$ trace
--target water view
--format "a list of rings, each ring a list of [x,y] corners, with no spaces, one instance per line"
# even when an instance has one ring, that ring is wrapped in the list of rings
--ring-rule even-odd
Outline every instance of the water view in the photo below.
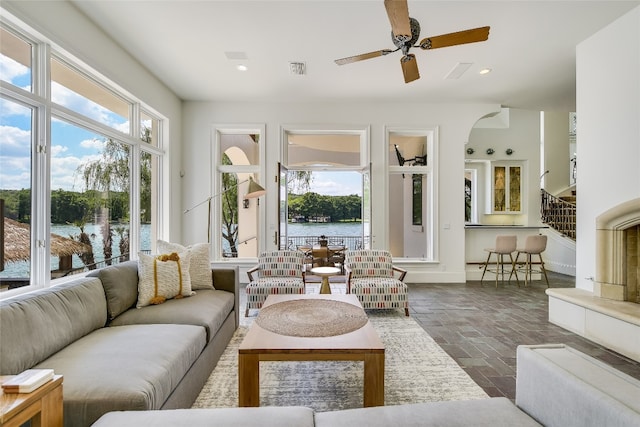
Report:
[[[323,235],[328,237],[337,236],[362,236],[362,224],[358,222],[344,222],[342,223],[288,223],[287,228],[288,237],[304,236],[308,238],[314,238]],[[103,243],[100,224],[85,224],[85,232],[91,237],[93,252],[96,262],[104,260]],[[0,277],[9,278],[18,278],[29,277],[29,261],[6,263],[4,272],[0,272]],[[65,224],[52,224],[51,232],[66,238],[79,235],[80,230],[77,226]],[[150,232],[150,224],[142,224],[141,229],[141,250],[147,250],[151,249]],[[121,256],[119,247],[120,234],[113,232],[113,257]],[[74,254],[73,259],[73,268],[83,267],[83,262]],[[57,270],[59,259],[54,256],[51,261],[51,270]],[[128,231],[128,224],[112,224],[112,231],[121,226]]]
[[[95,261],[99,262],[104,260],[103,242],[101,228],[100,224],[86,224],[84,228],[85,232],[90,236]],[[20,278],[29,277],[29,261],[5,263],[5,270],[0,273],[0,277],[7,278]],[[67,224],[52,224],[50,232],[66,238],[79,235],[81,230],[76,226]],[[121,256],[119,246],[121,238],[119,234],[115,232],[115,229],[121,227],[128,231],[129,224],[112,224],[111,227],[113,232],[112,241],[112,257]],[[150,224],[142,224],[141,229],[141,250],[148,250],[151,248],[150,235]],[[78,256],[74,254],[72,266],[76,269],[85,266]],[[54,255],[51,259],[51,270],[56,270],[60,260]]]

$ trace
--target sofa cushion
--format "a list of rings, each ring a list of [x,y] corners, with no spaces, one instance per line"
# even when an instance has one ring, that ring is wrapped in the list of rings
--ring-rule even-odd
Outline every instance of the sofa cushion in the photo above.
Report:
[[[161,240],[157,240],[157,249],[158,253],[165,253],[189,251],[191,256],[189,271],[191,278],[191,285],[193,290],[204,289],[214,289],[211,271],[211,264],[209,252],[210,248],[208,243],[200,243],[187,246],[186,247],[176,243],[172,243]]]
[[[99,279],[92,277],[76,279],[70,282],[45,289],[17,296],[0,301],[0,373],[4,375],[17,374],[35,365],[80,338],[105,325],[107,318],[107,307],[105,294]]]
[[[260,407],[256,408],[223,408],[201,409],[183,409],[156,411],[132,412],[112,412],[104,415],[92,427],[139,427],[143,426],[156,427],[173,427],[177,426],[194,427],[207,427],[211,426],[222,427],[314,427],[314,421],[313,410],[305,407]]]
[[[640,425],[640,381],[590,356],[563,344],[549,344],[545,345],[518,346],[517,351],[516,404],[522,409],[546,426],[613,426],[628,427]]]
[[[206,343],[204,328],[190,325],[129,325],[131,326],[107,327],[95,331],[69,345],[54,355],[38,364],[38,368],[51,368],[58,374],[64,375],[63,397],[65,426],[89,426],[105,413],[114,410],[135,410],[160,409],[201,353]]]
[[[106,293],[109,321],[135,305],[138,297],[138,261],[128,261],[123,263],[113,265],[93,271],[87,275],[99,278],[102,282],[105,294]]]
[[[138,277],[138,298],[136,307],[140,308],[152,304],[160,304],[164,302],[168,299],[186,297],[190,296],[192,292],[189,272],[190,258],[190,253],[187,251],[179,253],[163,254],[152,256],[143,253],[139,253]]]
[[[161,305],[150,306],[129,310],[114,319],[109,325],[114,326],[136,324],[164,324],[168,323],[197,325],[205,327],[207,334],[207,341],[212,340],[218,330],[234,307],[234,294],[229,292],[210,289],[212,290],[199,290],[191,297],[184,299],[172,299]]]
[[[520,410],[507,398],[500,397],[486,399],[455,401],[446,401],[352,409],[328,412],[320,412],[315,414],[315,423],[316,427],[341,426],[347,427],[356,426],[379,427],[393,426],[414,427],[423,426],[433,426],[464,427],[471,426],[514,427],[541,426],[537,422]]]

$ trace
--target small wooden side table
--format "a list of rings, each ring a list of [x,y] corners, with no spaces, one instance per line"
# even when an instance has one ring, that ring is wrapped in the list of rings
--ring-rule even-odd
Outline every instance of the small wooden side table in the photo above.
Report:
[[[7,394],[0,391],[0,426],[5,427],[17,427],[30,420],[32,427],[63,427],[63,375],[55,375],[52,380],[30,393],[15,393]],[[14,376],[0,376],[0,383],[7,381]]]

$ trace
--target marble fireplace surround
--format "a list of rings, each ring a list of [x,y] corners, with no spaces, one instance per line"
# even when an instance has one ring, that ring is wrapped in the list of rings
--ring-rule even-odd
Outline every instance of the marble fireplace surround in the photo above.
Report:
[[[637,302],[638,262],[637,241],[637,227],[640,223],[640,199],[634,199],[616,206],[596,218],[596,269],[593,293],[598,297],[611,299],[617,301],[626,301]],[[628,249],[632,241],[634,250]]]
[[[638,242],[632,243],[629,251],[627,247],[628,240],[637,240],[640,233],[640,199],[634,199],[616,206],[596,218],[596,269],[593,292],[578,288],[550,288],[546,290],[549,300],[549,321],[615,351],[636,361],[640,361],[640,304],[637,303],[639,266]]]

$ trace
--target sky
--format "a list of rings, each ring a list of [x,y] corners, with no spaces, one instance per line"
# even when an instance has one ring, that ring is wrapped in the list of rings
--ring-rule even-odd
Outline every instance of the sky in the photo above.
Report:
[[[32,118],[31,109],[15,102],[0,98],[0,188],[16,190],[31,188],[31,142],[32,138],[31,123]],[[52,190],[84,191],[84,186],[77,171],[79,167],[99,157],[106,139],[102,136],[54,118],[51,127],[52,146],[51,151],[51,168],[50,173]],[[51,91],[54,102],[127,134],[129,130],[128,120],[54,82],[53,81]],[[362,194],[362,176],[356,172],[313,172],[310,191],[325,195],[341,195]],[[31,78],[31,69],[0,54],[0,78],[30,92]]]
[[[340,195],[362,195],[362,175],[357,172],[322,172],[313,172],[310,191],[323,195],[337,196]]]

